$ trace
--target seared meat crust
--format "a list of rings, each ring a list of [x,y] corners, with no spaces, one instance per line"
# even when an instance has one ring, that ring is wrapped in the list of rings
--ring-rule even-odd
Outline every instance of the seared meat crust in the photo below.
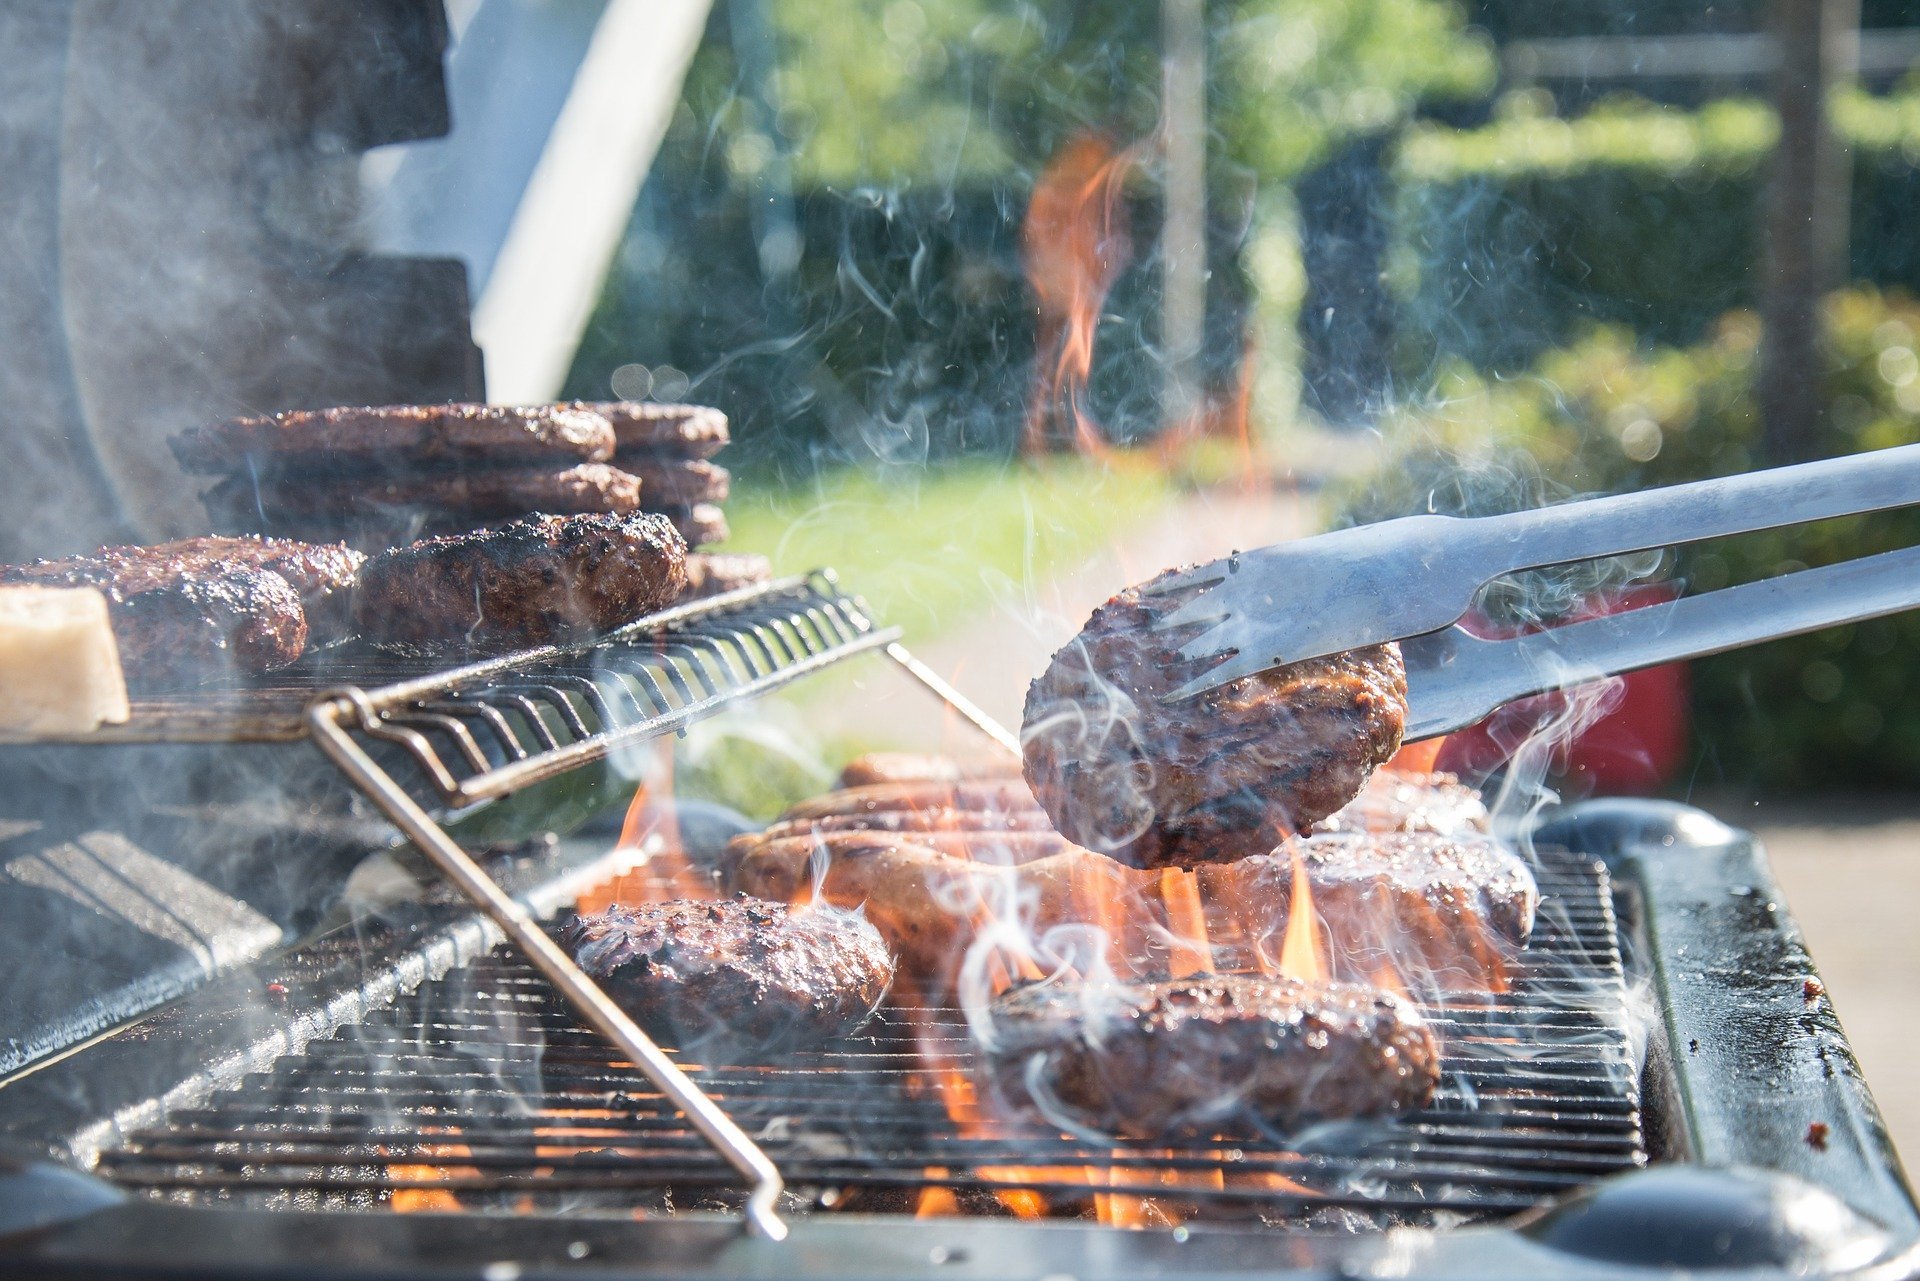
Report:
[[[1182,703],[1162,699],[1204,669],[1177,654],[1193,631],[1153,632],[1154,620],[1180,603],[1180,596],[1149,597],[1133,586],[1101,606],[1028,691],[1023,718],[1025,777],[1060,832],[1080,844],[1142,868],[1228,861],[1268,851],[1282,835],[1302,831],[1354,799],[1370,774],[1399,747],[1407,713],[1405,669],[1396,645],[1375,646],[1261,672]]]
[[[225,525],[247,520],[250,515],[269,524],[306,528],[351,522],[362,515],[391,515],[395,527],[414,517],[440,524],[455,519],[469,526],[488,520],[517,517],[530,513],[633,512],[641,509],[641,480],[609,464],[586,463],[560,469],[512,467],[461,470],[386,478],[342,478],[331,483],[321,478],[284,476],[258,481],[248,475],[232,475],[202,494],[203,504]]]
[[[362,570],[353,616],[360,635],[378,644],[408,648],[454,646],[495,649],[537,645],[602,632],[672,603],[685,587],[685,543],[664,517],[648,514],[585,514],[568,516],[537,515],[466,534],[427,539],[372,557]]]
[[[629,454],[618,459],[620,466],[638,476],[648,507],[691,507],[696,505],[723,502],[730,492],[730,474],[727,469],[708,461],[696,459],[658,459]]]
[[[269,563],[299,577],[327,607],[343,576],[350,581],[353,554],[344,549],[255,540],[191,539],[148,547],[131,546],[104,548],[92,555],[0,568],[0,582],[99,588],[108,600],[110,620],[130,690],[148,693],[274,670],[296,661],[306,647],[309,632],[306,611],[293,584]]]
[[[684,900],[630,907],[615,905],[600,913],[575,917],[560,931],[560,943],[646,1031],[679,1045],[730,1058],[757,1057],[814,1045],[855,1031],[870,1017],[893,978],[893,962],[878,932],[859,915],[831,910],[792,910],[783,904],[741,897],[717,901]]]
[[[1491,818],[1478,790],[1467,786],[1450,773],[1408,774],[1383,769],[1374,774],[1353,801],[1313,826],[1312,832],[1432,833],[1443,836],[1464,836],[1487,833]]]
[[[1386,992],[1353,983],[1314,984],[1288,978],[1202,976],[1142,986],[1039,984],[1012,989],[990,1006],[992,1038],[985,1061],[989,1083],[1011,1107],[1107,1133],[1148,1140],[1182,1132],[1212,1132],[1238,1119],[1290,1130],[1312,1122],[1403,1113],[1427,1105],[1439,1081],[1439,1046],[1414,1007]]]
[[[306,472],[412,472],[452,463],[558,462],[561,467],[576,461],[605,462],[616,448],[613,426],[602,415],[576,406],[548,405],[516,407],[458,403],[375,407],[341,407],[240,418],[178,434],[169,442],[182,469],[204,475],[250,470],[263,476],[280,470]]]
[[[727,418],[720,410],[705,406],[629,401],[608,402],[579,402],[577,406],[604,416],[614,428],[617,454],[650,457],[709,458],[727,445],[730,438]]]
[[[690,553],[687,559],[687,577],[686,598],[695,599],[713,596],[768,582],[773,577],[768,557],[747,553]]]
[[[858,757],[846,764],[839,776],[836,787],[846,788],[878,783],[953,782],[969,779],[1012,779],[1020,776],[1020,762],[1002,757],[980,760],[959,760],[950,757],[920,753],[894,752],[875,752]]]

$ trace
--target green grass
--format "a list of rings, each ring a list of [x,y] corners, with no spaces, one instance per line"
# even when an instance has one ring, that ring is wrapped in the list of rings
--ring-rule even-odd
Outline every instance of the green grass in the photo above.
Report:
[[[733,533],[727,549],[765,553],[779,574],[833,567],[848,587],[864,596],[885,623],[902,625],[908,641],[925,642],[978,617],[998,595],[1048,581],[1151,517],[1175,492],[1168,478],[1144,459],[1122,459],[1111,465],[1080,459],[1050,459],[1038,464],[970,460],[893,474],[848,470],[824,474],[817,482],[797,489],[738,483],[726,508]]]

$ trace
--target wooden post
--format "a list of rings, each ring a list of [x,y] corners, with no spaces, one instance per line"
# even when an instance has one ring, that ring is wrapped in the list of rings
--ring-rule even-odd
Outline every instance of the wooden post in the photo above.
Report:
[[[1827,105],[1831,92],[1851,77],[1857,64],[1859,0],[1772,0],[1772,33],[1777,56],[1773,91],[1782,130],[1769,177],[1762,312],[1765,326],[1759,389],[1767,461],[1777,465],[1827,454],[1820,346],[1822,297],[1845,280],[1851,170],[1845,147],[1834,131]]]

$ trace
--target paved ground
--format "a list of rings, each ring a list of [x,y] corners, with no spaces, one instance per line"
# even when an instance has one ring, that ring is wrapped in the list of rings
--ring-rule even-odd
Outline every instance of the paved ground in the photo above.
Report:
[[[1801,925],[1837,1011],[1900,1150],[1920,1160],[1920,1020],[1920,931],[1915,928],[1916,905],[1920,905],[1920,800],[1873,799],[1812,804],[1709,805],[1723,820],[1755,829],[1765,842],[1792,912]],[[1836,813],[1853,816],[1837,822]]]

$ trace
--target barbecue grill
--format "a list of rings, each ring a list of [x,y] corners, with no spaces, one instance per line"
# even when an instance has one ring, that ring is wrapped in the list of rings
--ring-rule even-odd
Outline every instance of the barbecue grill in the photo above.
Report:
[[[10,769],[132,751],[311,753],[306,734],[457,886],[226,967],[104,1037],[48,1051],[0,1088],[0,1136],[15,1157],[0,1206],[0,1258],[21,1269],[83,1275],[156,1268],[222,1272],[452,1269],[492,1277],[591,1264],[698,1275],[982,1272],[1118,1276],[1178,1270],[1603,1270],[1626,1260],[1677,1266],[1690,1259],[1656,1221],[1671,1208],[1761,1266],[1843,1271],[1895,1259],[1920,1232],[1920,1217],[1814,970],[1752,840],[1689,808],[1647,802],[1578,805],[1534,826],[1543,903],[1535,940],[1507,993],[1434,998],[1426,1007],[1445,1044],[1444,1088],[1425,1112],[1394,1122],[1105,1146],[988,1117],[969,1093],[970,1037],[957,1010],[903,1006],[841,1043],[772,1061],[715,1067],[684,1059],[663,1074],[618,1045],[522,932],[548,945],[558,915],[597,884],[660,874],[645,852],[580,837],[477,854],[454,839],[513,793],[536,796],[642,743],[833,664],[869,653],[931,678],[855,597],[822,573],[667,611],[602,640],[447,668],[344,651],[316,656],[269,688],[158,699],[86,743],[8,747]],[[750,1195],[733,1136],[785,1179],[766,1209],[794,1230],[781,1246],[741,1234]]]

